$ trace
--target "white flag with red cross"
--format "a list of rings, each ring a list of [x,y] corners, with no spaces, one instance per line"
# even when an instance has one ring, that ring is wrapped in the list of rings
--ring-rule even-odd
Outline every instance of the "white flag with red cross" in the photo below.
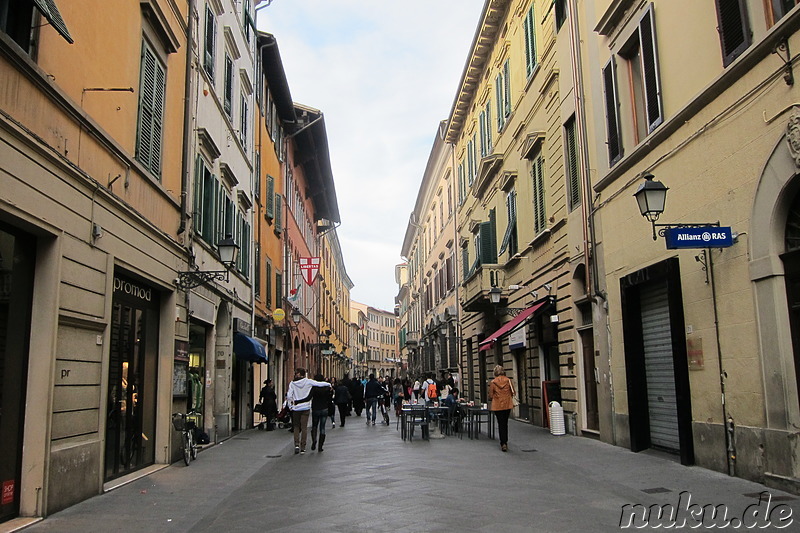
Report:
[[[299,257],[301,273],[304,279],[309,286],[313,285],[314,282],[319,271],[320,263],[320,257]]]

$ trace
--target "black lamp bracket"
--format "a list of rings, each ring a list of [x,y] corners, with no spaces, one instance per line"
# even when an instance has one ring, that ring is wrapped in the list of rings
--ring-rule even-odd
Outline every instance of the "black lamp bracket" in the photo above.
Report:
[[[213,281],[229,282],[229,270],[222,271],[205,271],[197,270],[182,272],[178,272],[178,277],[175,281],[177,287],[184,290],[189,290],[207,284]]]
[[[710,227],[708,226],[717,227],[721,226],[718,220],[717,222],[695,223],[664,224],[660,224],[652,223],[653,229],[653,241],[657,240],[656,232],[660,237],[665,237],[668,229],[675,228],[687,228]],[[657,231],[656,228],[660,228]]]

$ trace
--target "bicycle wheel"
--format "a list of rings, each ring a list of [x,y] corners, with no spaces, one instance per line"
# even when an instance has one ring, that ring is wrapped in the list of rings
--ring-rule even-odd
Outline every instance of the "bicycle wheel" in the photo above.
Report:
[[[197,458],[197,445],[194,438],[194,434],[193,431],[190,431],[189,434],[190,447],[191,455],[191,459],[194,460]]]
[[[183,457],[185,465],[189,466],[191,459],[191,438],[189,432],[184,430],[182,433],[183,451]]]

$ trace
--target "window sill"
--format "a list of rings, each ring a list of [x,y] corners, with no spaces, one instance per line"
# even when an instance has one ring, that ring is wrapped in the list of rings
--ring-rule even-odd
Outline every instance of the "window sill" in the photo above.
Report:
[[[537,234],[529,244],[528,246],[532,248],[537,246],[549,239],[551,232],[551,228],[546,228]]]

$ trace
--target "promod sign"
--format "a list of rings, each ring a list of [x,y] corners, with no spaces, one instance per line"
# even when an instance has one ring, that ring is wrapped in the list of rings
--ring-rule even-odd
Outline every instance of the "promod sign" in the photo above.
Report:
[[[723,248],[733,246],[733,239],[731,227],[722,227],[710,226],[708,227],[679,227],[667,228],[665,235],[667,249],[700,248]]]

